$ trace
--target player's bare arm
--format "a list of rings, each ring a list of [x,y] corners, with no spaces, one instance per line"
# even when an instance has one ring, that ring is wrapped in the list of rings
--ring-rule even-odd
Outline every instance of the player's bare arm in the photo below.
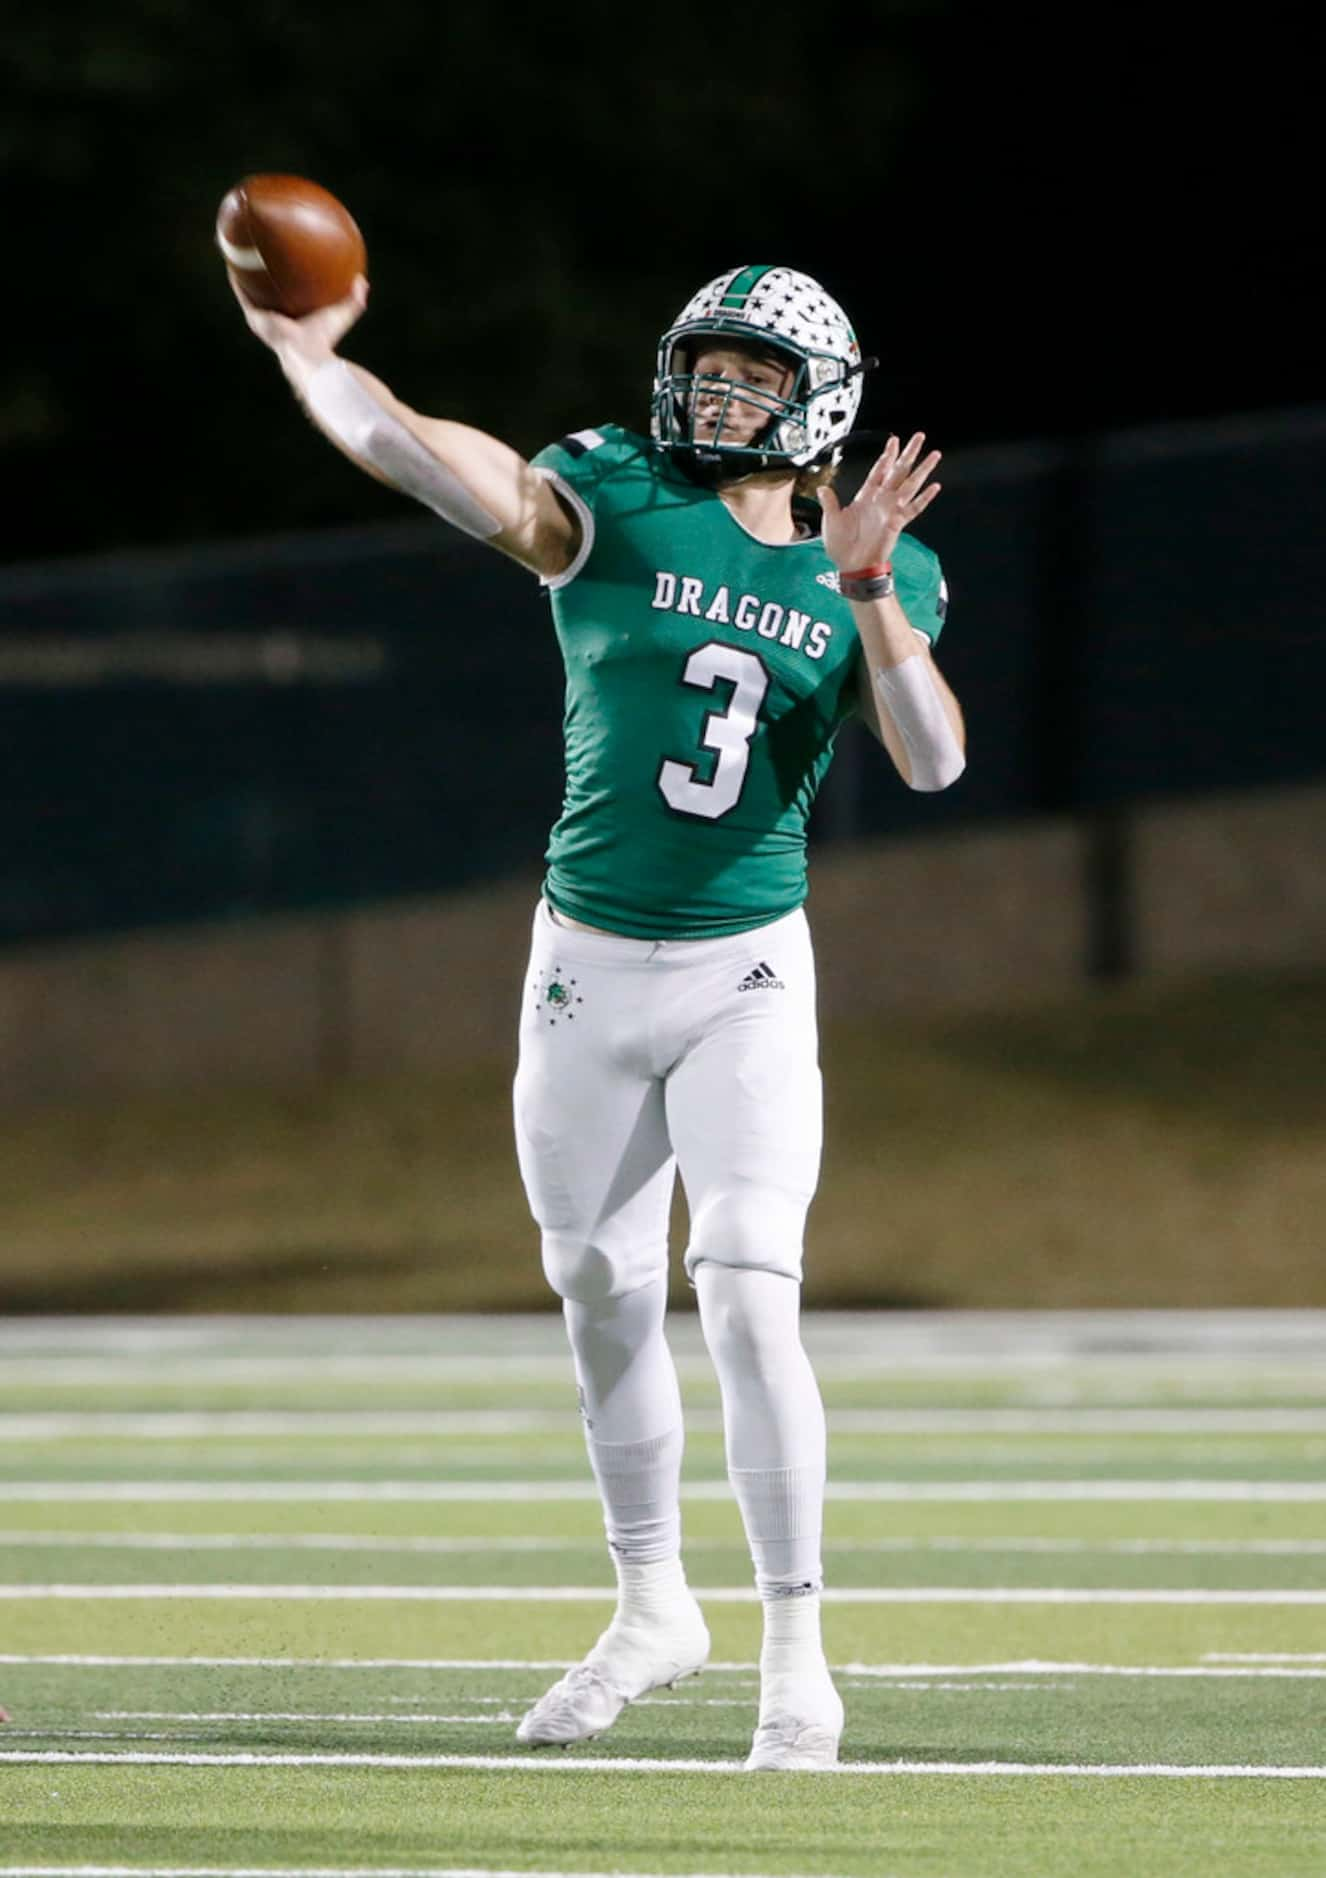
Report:
[[[374,374],[340,359],[336,348],[364,312],[369,288],[361,275],[347,298],[297,320],[255,307],[235,291],[249,329],[274,352],[291,387],[318,428],[357,467],[433,508],[460,529],[489,543],[541,577],[554,578],[571,566],[580,541],[580,524],[559,499],[552,484],[511,447],[474,427],[422,415],[403,403]]]
[[[965,726],[957,700],[937,669],[923,637],[911,625],[886,573],[899,539],[939,494],[943,485],[930,480],[942,457],[937,449],[921,456],[925,434],[916,432],[904,447],[893,436],[849,505],[842,505],[829,487],[821,492],[823,547],[839,569],[864,651],[860,695],[863,718],[910,786],[931,791],[948,786],[965,767]]]

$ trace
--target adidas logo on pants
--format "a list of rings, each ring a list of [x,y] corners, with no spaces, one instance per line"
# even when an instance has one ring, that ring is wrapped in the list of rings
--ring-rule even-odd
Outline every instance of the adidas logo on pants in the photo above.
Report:
[[[766,962],[760,962],[741,982],[737,987],[738,992],[747,992],[759,990],[783,990],[787,987]]]

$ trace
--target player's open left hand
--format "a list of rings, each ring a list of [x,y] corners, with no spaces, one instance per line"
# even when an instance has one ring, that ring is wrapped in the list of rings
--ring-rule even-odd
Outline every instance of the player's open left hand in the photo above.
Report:
[[[929,481],[942,455],[937,449],[920,457],[925,433],[915,433],[901,449],[898,438],[892,436],[851,502],[843,506],[829,486],[820,491],[823,546],[840,571],[852,571],[888,563],[901,535],[940,493],[941,484]]]
[[[368,302],[368,281],[359,274],[346,298],[297,319],[252,305],[232,282],[232,287],[250,330],[279,356],[292,358],[308,366],[317,366],[332,356],[341,340],[362,315]]]

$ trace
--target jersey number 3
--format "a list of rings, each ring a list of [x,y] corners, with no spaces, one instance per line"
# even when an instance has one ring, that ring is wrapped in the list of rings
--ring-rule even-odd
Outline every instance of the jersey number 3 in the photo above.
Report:
[[[706,781],[692,764],[664,759],[656,782],[666,802],[677,813],[717,820],[738,805],[744,784],[759,710],[769,686],[771,677],[758,656],[727,644],[712,641],[691,652],[684,667],[682,683],[711,692],[720,680],[734,687],[725,709],[706,716],[700,741],[703,748],[718,754],[711,775]]]

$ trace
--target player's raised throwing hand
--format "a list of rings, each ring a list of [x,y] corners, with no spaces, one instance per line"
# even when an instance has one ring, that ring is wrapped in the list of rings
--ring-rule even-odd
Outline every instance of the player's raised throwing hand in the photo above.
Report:
[[[940,493],[942,485],[929,481],[942,456],[937,449],[920,458],[925,433],[915,433],[901,449],[897,437],[891,437],[852,501],[844,507],[829,486],[819,496],[823,512],[822,538],[825,551],[840,570],[851,571],[889,563],[900,536]]]
[[[345,298],[299,318],[292,318],[276,311],[258,308],[232,283],[232,287],[250,330],[278,355],[301,360],[304,364],[314,366],[332,356],[341,340],[363,314],[368,300],[368,281],[360,274]]]

